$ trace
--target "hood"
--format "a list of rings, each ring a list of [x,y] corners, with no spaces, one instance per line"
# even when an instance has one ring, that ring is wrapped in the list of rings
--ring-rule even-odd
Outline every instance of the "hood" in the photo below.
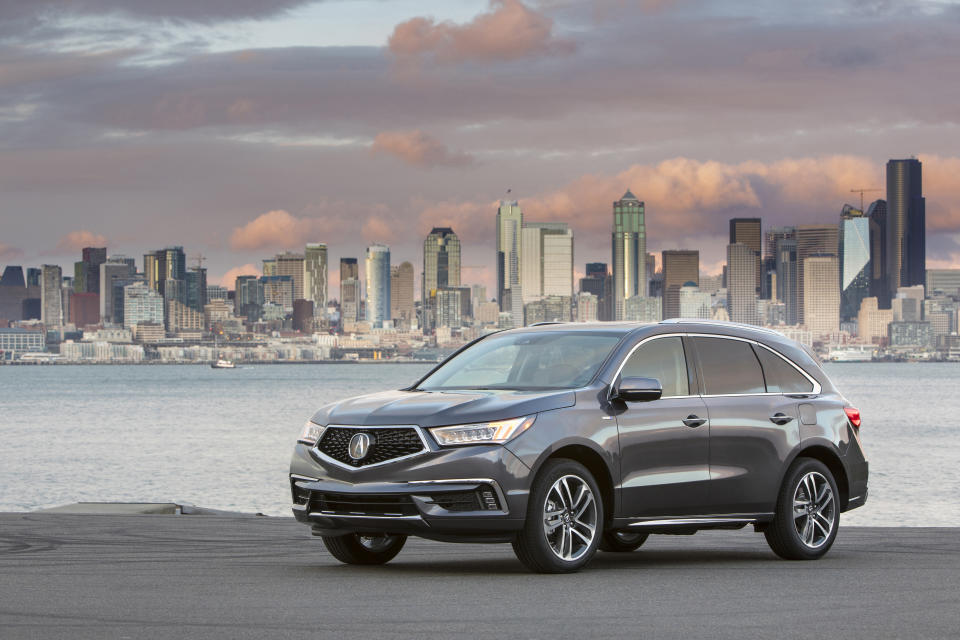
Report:
[[[319,424],[336,424],[370,426],[397,425],[416,425],[427,427],[472,423],[512,418],[575,405],[575,392],[568,390],[556,391],[453,390],[449,391],[390,391],[360,396],[329,405],[316,413],[312,420]]]

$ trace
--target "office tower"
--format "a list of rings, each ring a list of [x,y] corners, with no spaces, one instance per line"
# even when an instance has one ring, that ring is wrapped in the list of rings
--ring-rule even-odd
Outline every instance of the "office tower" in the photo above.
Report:
[[[727,246],[727,307],[731,321],[749,324],[758,324],[756,282],[757,255],[755,250],[746,244],[735,243]]]
[[[663,288],[663,319],[680,317],[680,288],[689,284],[699,287],[699,250],[667,250],[662,252]]]
[[[355,258],[340,258],[340,279],[341,283],[345,280],[350,279],[359,280],[359,275],[358,260]]]
[[[305,271],[304,288],[304,298],[313,302],[313,312],[320,316],[326,307],[328,296],[327,292],[328,274],[328,256],[327,245],[323,243],[309,243],[305,245],[304,264]]]
[[[891,295],[887,271],[888,267],[887,250],[887,206],[885,200],[880,199],[875,201],[868,207],[867,216],[870,221],[870,240],[872,273],[870,287],[870,295],[878,299],[879,308],[886,309],[890,308]]]
[[[900,160],[892,159],[887,162],[887,232],[886,237],[888,286],[892,298],[900,287],[925,284],[925,199],[922,194],[922,165],[919,160],[912,158]]]
[[[40,287],[41,283],[41,279],[42,269],[34,267],[28,267],[26,273],[26,281],[27,287]]]
[[[100,286],[99,309],[100,321],[105,324],[113,324],[118,322],[114,300],[117,293],[115,286],[116,281],[127,281],[135,275],[135,269],[125,260],[118,262],[113,258],[101,264],[99,276]],[[122,288],[119,293],[122,295]]]
[[[202,313],[204,308],[207,303],[207,272],[206,268],[200,267],[193,267],[186,272],[185,277],[185,303],[187,307],[198,313]]]
[[[209,303],[215,300],[228,300],[228,291],[226,287],[219,285],[214,285],[208,284],[207,289],[206,297]]]
[[[841,300],[839,281],[839,260],[835,254],[823,254],[815,253],[805,258],[803,266],[804,278],[804,296],[805,304],[803,325],[816,337],[832,335],[839,332],[839,324]]]
[[[916,285],[908,287],[901,287],[897,290],[896,295],[892,300],[892,308],[895,322],[919,322],[923,320],[923,303],[925,295],[924,285]]]
[[[405,261],[391,270],[391,280],[390,293],[391,297],[390,308],[390,318],[397,322],[400,327],[407,329],[411,328],[415,325],[416,319],[414,303],[414,267],[410,262]]]
[[[647,293],[645,208],[644,203],[639,201],[629,189],[620,200],[613,203],[612,263],[613,275],[613,308],[615,321],[625,319],[625,303],[627,299],[638,296],[645,297]]]
[[[90,292],[76,293],[70,291],[69,316],[69,322],[79,329],[85,326],[98,324],[101,318],[100,313],[100,298],[99,294]]]
[[[305,299],[294,300],[292,318],[292,327],[295,331],[306,332],[312,332],[313,328],[313,321],[315,312],[314,307],[314,301]]]
[[[860,340],[869,344],[884,344],[888,335],[888,328],[893,319],[893,311],[889,309],[880,309],[877,297],[867,297],[862,300],[857,319],[857,335]]]
[[[305,293],[304,283],[305,277],[305,255],[289,252],[284,252],[275,256],[275,267],[273,275],[278,276],[287,276],[291,278],[293,285],[293,299],[304,299]]]
[[[160,287],[159,291],[165,298],[185,302],[186,288],[185,284],[186,276],[186,257],[182,246],[172,246],[158,252],[158,275]],[[169,293],[166,289],[167,285],[176,287],[176,291]]]
[[[797,284],[798,302],[798,323],[806,324],[804,315],[805,303],[805,280],[804,267],[806,258],[816,254],[836,256],[838,252],[839,236],[839,226],[835,224],[827,224],[825,225],[800,225],[795,228],[797,247],[797,268],[798,280]]]
[[[288,275],[276,275],[272,276],[264,276],[260,278],[263,288],[263,305],[270,304],[275,305],[285,313],[292,312],[294,301],[301,298],[296,298],[295,293],[295,282],[292,276]]]
[[[762,261],[762,271],[763,279],[761,283],[761,296],[765,299],[777,300],[783,302],[782,284],[779,279],[777,260],[779,243],[786,240],[791,240],[795,238],[795,229],[791,227],[775,227],[767,230],[764,235],[764,251]]]
[[[256,321],[260,317],[261,309],[265,301],[264,287],[259,277],[252,275],[242,275],[236,277],[235,283],[234,306],[234,313],[238,316],[246,317],[250,320]]]
[[[955,297],[960,297],[960,269],[928,269],[926,272],[926,293],[928,297],[932,297],[938,291],[945,295]]]
[[[442,327],[457,328],[461,327],[463,323],[462,314],[463,302],[462,298],[464,291],[459,288],[444,288],[435,291],[436,317],[436,327]]]
[[[798,265],[797,258],[797,242],[795,237],[778,239],[775,259],[776,267],[776,283],[777,299],[785,305],[785,325],[795,325],[799,323]]]
[[[362,294],[362,289],[360,281],[356,278],[350,277],[341,281],[340,290],[340,303],[341,325],[356,323],[360,318],[360,313]]]
[[[637,295],[627,299],[624,303],[624,314],[622,320],[637,322],[659,322],[662,318],[662,298]]]
[[[424,266],[422,288],[422,294],[424,301],[439,288],[450,287],[460,287],[461,278],[461,247],[459,239],[452,229],[448,227],[434,227],[424,240]]]
[[[597,320],[598,303],[599,299],[595,294],[581,291],[576,298],[576,322],[593,322]]]
[[[73,280],[73,291],[76,293],[81,293],[86,292],[87,280],[87,265],[82,261],[74,261]]]
[[[373,328],[381,328],[385,323],[390,321],[390,302],[391,298],[390,283],[390,252],[389,247],[379,244],[375,244],[368,247],[366,251],[365,269],[366,285],[366,319]]]
[[[580,280],[580,293],[593,293],[597,298],[597,319],[603,321],[609,321],[613,319],[612,302],[612,278],[608,269],[607,263],[586,263],[585,277]]]
[[[154,324],[164,326],[164,299],[160,294],[141,282],[137,282],[124,287],[124,316],[123,327],[130,330],[140,324]]]
[[[680,288],[678,293],[679,307],[679,313],[677,317],[684,318],[707,319],[711,319],[712,315],[711,305],[712,301],[711,294],[700,290],[699,286],[685,285]]]
[[[841,302],[841,319],[848,321],[856,319],[862,299],[869,296],[872,271],[870,237],[871,220],[860,210],[844,204],[841,214],[839,233],[839,259]]]
[[[511,312],[514,326],[522,326],[523,322],[522,313],[522,283],[520,275],[521,255],[521,235],[523,223],[523,213],[517,201],[500,201],[496,221],[496,235],[497,298],[501,311]]]
[[[523,298],[526,303],[544,296],[556,295],[572,297],[573,293],[573,234],[566,223],[525,223],[522,230],[521,267],[521,280],[523,287]]]
[[[275,258],[268,258],[262,260],[262,276],[272,276],[277,275],[276,268],[276,262]]]
[[[85,287],[84,291],[91,293],[101,293],[100,288],[100,265],[106,262],[106,248],[101,248],[87,247],[82,249],[82,262],[84,266],[83,278]],[[77,291],[77,282],[73,290]]]
[[[645,257],[646,263],[645,271],[646,277],[646,295],[651,296],[662,296],[663,289],[662,270],[658,273],[656,266],[656,254],[648,252]]]
[[[158,252],[149,252],[143,255],[143,271],[147,287],[155,291],[160,291],[160,274],[159,257]]]
[[[729,244],[741,243],[749,247],[756,255],[756,292],[759,297],[762,291],[763,272],[761,266],[763,249],[762,245],[763,237],[761,230],[761,218],[734,218],[729,221]]]
[[[471,285],[471,304],[474,308],[483,303],[487,302],[487,291],[485,286],[473,284],[475,285]]]
[[[56,265],[42,265],[41,270],[41,322],[48,327],[62,326],[64,321],[62,293],[62,269]]]
[[[13,266],[9,265],[5,267],[2,277],[0,277],[0,286],[7,286],[26,287],[27,285],[24,276],[22,266]]]

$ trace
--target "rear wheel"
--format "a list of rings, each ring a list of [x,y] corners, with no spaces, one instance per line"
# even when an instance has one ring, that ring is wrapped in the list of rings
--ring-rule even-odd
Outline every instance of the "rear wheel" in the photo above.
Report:
[[[603,507],[599,488],[590,472],[580,463],[565,459],[556,459],[546,463],[532,485],[525,526],[512,544],[516,554],[527,568],[538,573],[565,573],[579,570],[591,560],[599,544],[603,520]]]
[[[599,550],[606,552],[631,552],[643,545],[649,535],[645,533],[611,531],[604,533],[599,544]]]
[[[323,536],[322,540],[329,552],[338,560],[346,564],[374,565],[387,563],[397,555],[404,545],[407,537],[403,535],[379,534],[359,534],[355,533],[342,536]]]
[[[780,557],[792,560],[811,560],[820,558],[830,549],[837,535],[840,514],[839,493],[832,473],[822,462],[808,458],[799,458],[789,469],[779,495],[775,517],[764,533],[770,547]]]

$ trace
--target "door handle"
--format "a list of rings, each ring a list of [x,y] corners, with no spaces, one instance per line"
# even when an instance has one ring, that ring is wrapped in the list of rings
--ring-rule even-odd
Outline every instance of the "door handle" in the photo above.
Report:
[[[769,418],[772,423],[779,425],[783,425],[787,424],[793,420],[793,417],[780,412],[778,412]]]
[[[687,426],[693,428],[698,427],[702,425],[707,422],[707,418],[701,418],[695,414],[691,414],[681,421]]]

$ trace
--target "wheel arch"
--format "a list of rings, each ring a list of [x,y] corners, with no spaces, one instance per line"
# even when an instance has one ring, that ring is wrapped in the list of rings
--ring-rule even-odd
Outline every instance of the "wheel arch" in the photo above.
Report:
[[[808,458],[820,461],[829,469],[834,478],[839,492],[841,512],[847,510],[849,495],[849,478],[839,454],[829,446],[817,443],[805,446],[798,451],[787,465],[787,469],[795,463],[797,459]],[[787,475],[785,469],[783,477]],[[781,478],[781,486],[784,479]]]
[[[581,443],[566,443],[551,451],[539,461],[533,471],[534,478],[548,461],[561,458],[573,460],[583,465],[593,476],[600,489],[604,510],[604,521],[606,526],[613,519],[615,510],[615,497],[613,477],[608,464],[602,455],[592,447]]]

